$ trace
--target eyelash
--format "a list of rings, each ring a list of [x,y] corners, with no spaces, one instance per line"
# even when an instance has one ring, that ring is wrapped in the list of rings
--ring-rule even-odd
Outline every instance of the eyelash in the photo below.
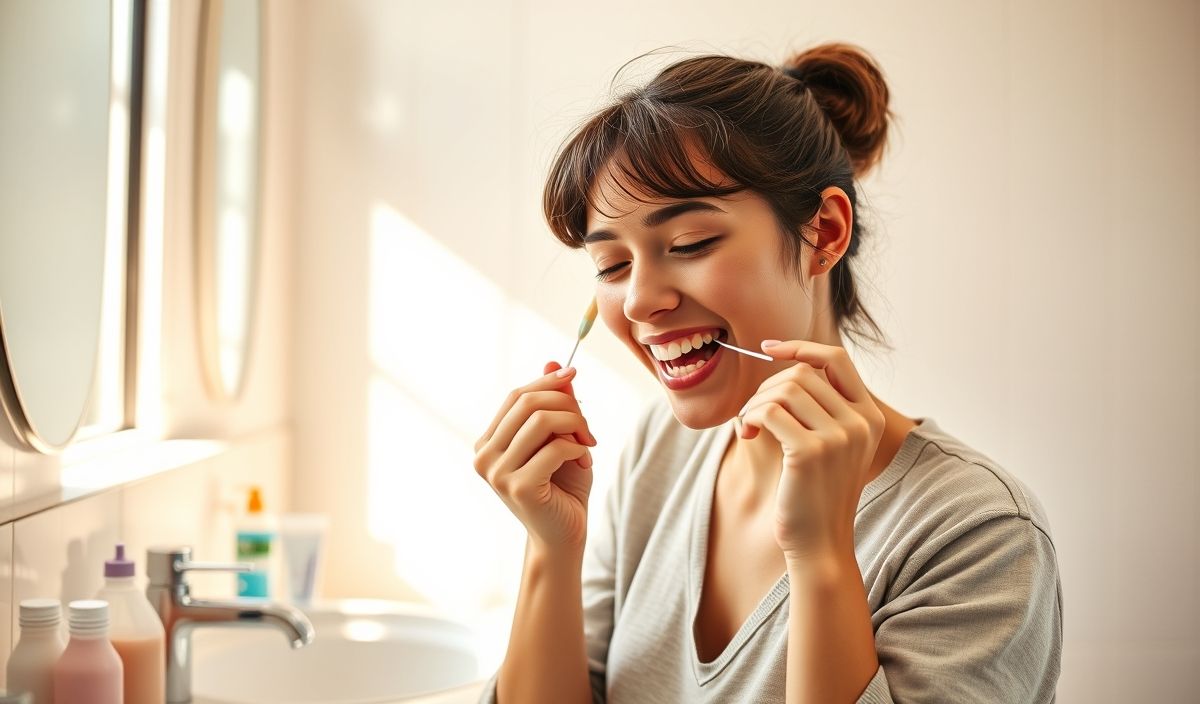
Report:
[[[671,250],[687,254],[698,254],[709,248],[709,247],[722,237],[717,236],[688,245],[673,248]],[[598,281],[607,281],[627,262],[623,262],[598,272],[595,277]]]

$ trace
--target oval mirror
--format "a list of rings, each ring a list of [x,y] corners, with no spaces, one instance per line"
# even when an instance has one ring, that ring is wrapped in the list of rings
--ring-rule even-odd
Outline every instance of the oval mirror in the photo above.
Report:
[[[50,452],[64,448],[77,433],[89,408],[100,350],[102,310],[109,298],[105,291],[123,291],[128,151],[128,111],[132,58],[128,39],[133,22],[129,2],[74,2],[70,0],[5,0],[0,3],[0,401],[18,439],[34,451]]]
[[[197,106],[196,272],[199,337],[206,384],[214,399],[235,400],[244,384],[255,306],[260,228],[260,190],[262,130],[263,14],[260,2],[208,0],[202,3]]]

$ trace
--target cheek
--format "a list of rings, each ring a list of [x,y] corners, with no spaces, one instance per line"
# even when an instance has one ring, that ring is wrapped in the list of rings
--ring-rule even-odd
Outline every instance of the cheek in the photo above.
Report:
[[[629,322],[625,316],[623,308],[624,300],[622,296],[610,293],[606,295],[598,293],[596,298],[599,322],[603,323],[613,335],[634,353],[641,362],[649,368],[650,363],[645,357],[643,348],[631,335]]]
[[[619,339],[626,335],[628,326],[623,311],[623,299],[619,296],[612,293],[603,294],[598,292],[596,297],[598,316],[603,324]]]
[[[757,297],[755,292],[764,280],[762,272],[744,262],[730,260],[723,262],[714,262],[693,270],[688,286],[692,296],[706,308],[719,314],[725,311],[731,312],[746,305]]]

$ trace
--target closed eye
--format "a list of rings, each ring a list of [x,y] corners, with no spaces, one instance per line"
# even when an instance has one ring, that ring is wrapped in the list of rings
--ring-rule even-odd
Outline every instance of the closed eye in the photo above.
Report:
[[[707,249],[722,237],[716,236],[688,245],[674,247],[669,251],[682,253],[688,255],[699,253]],[[605,281],[609,279],[618,271],[628,263],[626,261],[605,269],[597,273],[595,278],[601,281]]]
[[[721,239],[721,237],[708,237],[708,239],[677,247],[671,247],[671,252],[681,252],[685,254],[694,254],[698,252],[702,252],[706,249],[715,245],[716,241]]]

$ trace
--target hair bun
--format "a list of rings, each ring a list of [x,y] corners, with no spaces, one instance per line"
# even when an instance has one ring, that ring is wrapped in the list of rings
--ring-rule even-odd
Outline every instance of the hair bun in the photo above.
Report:
[[[881,71],[872,58],[861,48],[847,43],[833,42],[819,45],[798,53],[785,63],[783,71],[803,83],[833,124],[850,156],[856,177],[862,176],[878,162],[886,143],[888,124],[891,113],[889,109],[889,91]]]

